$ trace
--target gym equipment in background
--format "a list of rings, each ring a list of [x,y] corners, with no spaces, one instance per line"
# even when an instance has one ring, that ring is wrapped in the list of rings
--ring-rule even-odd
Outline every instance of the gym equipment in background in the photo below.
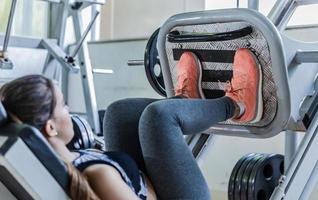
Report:
[[[277,154],[269,154],[251,153],[244,156],[238,161],[233,169],[229,180],[228,187],[228,199],[231,200],[265,200],[269,199],[275,188],[279,183],[279,178],[283,175],[284,171],[284,156]]]
[[[150,37],[148,40],[145,50],[144,56],[144,60],[128,60],[128,63],[127,61],[128,66],[133,66],[144,65],[146,76],[152,88],[160,95],[164,97],[168,96],[167,95],[165,89],[163,77],[161,67],[160,61],[157,48],[157,42],[158,34],[160,30],[160,28],[158,28]]]
[[[167,95],[165,89],[163,77],[157,47],[157,39],[160,28],[158,28],[150,37],[147,43],[144,56],[144,63],[146,75],[149,82],[152,87],[156,92],[162,96],[166,97]]]
[[[297,7],[310,4],[317,4],[317,1],[286,0],[288,1],[277,1],[267,17],[256,11],[247,9],[231,9],[204,11],[178,14],[170,18],[161,26],[158,37],[157,45],[167,96],[172,97],[176,80],[175,67],[178,61],[178,56],[183,51],[206,52],[215,53],[215,61],[207,57],[200,58],[203,70],[210,74],[214,75],[221,71],[230,75],[232,68],[230,59],[220,62],[221,55],[228,58],[239,48],[248,48],[255,54],[263,70],[263,83],[262,87],[264,104],[264,112],[261,121],[251,124],[239,124],[230,122],[220,123],[204,131],[205,140],[193,139],[203,135],[193,136],[189,141],[195,142],[188,144],[202,155],[207,144],[201,141],[213,141],[205,138],[209,133],[210,137],[215,134],[251,138],[269,138],[281,133],[285,134],[284,173],[280,178],[271,196],[266,196],[266,199],[309,199],[318,178],[318,157],[317,153],[318,139],[317,134],[318,120],[317,116],[318,104],[317,86],[316,77],[318,73],[317,64],[317,42],[304,42],[291,38],[284,33],[288,22]],[[234,31],[251,25],[253,32],[245,37],[225,41],[193,42],[169,42],[167,38],[168,34],[174,31],[181,33],[195,33],[199,34],[208,32],[215,34]],[[218,77],[206,78],[203,71],[202,86],[204,94],[215,94],[215,90],[224,91],[223,84],[218,82]],[[245,169],[237,172],[241,177],[245,177],[244,170],[249,171],[254,164],[246,161]],[[296,132],[305,132],[301,144],[297,142]],[[250,187],[237,181],[237,188],[245,189]],[[308,99],[302,103],[302,99],[309,95]],[[236,197],[235,190],[230,193]],[[197,160],[200,161],[200,156],[196,156]],[[244,196],[240,193],[238,199]]]
[[[92,18],[85,31],[83,27],[83,22],[81,14],[82,10],[86,8],[104,4],[104,0],[74,0],[70,1],[66,0],[42,0],[51,3],[52,8],[57,8],[52,10],[57,16],[55,20],[51,19],[53,27],[51,27],[52,32],[52,36],[56,39],[39,39],[17,36],[10,36],[10,32],[15,10],[16,0],[13,0],[11,8],[5,37],[0,37],[0,41],[3,42],[3,49],[0,53],[0,69],[13,69],[13,61],[17,61],[17,58],[13,58],[9,59],[9,53],[7,52],[7,48],[10,38],[10,47],[20,47],[35,50],[47,50],[46,60],[42,72],[44,74],[46,73],[49,66],[58,64],[63,67],[67,73],[70,72],[76,73],[80,71],[85,103],[87,118],[95,134],[101,134],[101,125],[99,119],[93,77],[93,73],[105,74],[114,73],[110,70],[102,69],[92,69],[90,61],[87,43],[85,40],[88,33],[92,28],[99,13],[97,11],[93,13]],[[75,36],[77,41],[74,50],[68,54],[64,51],[64,43],[66,31],[66,22],[69,17],[72,17],[73,21]],[[57,67],[50,78],[53,78],[60,83],[62,82],[62,73],[61,68]],[[32,55],[31,63],[39,57]],[[62,88],[65,97],[67,96],[66,91]],[[39,52],[37,51],[31,52],[36,54]],[[42,57],[45,54],[41,54]],[[20,71],[19,74],[23,74]]]
[[[8,46],[11,33],[12,26],[14,14],[15,13],[16,5],[17,0],[12,0],[10,11],[8,19],[6,31],[3,43],[3,47],[1,51],[0,52],[0,69],[11,69],[13,68],[13,64],[8,55],[7,48]]]
[[[101,150],[105,150],[104,145],[104,141],[101,139],[95,134],[94,134],[90,125],[84,118],[79,116],[80,115],[72,115],[71,118],[73,125],[74,135],[72,139],[67,145],[67,147],[71,150],[75,150],[93,148]]]
[[[74,135],[74,136],[71,141],[67,144],[67,147],[72,150],[76,150],[83,149],[93,148],[95,144],[95,141],[94,134],[90,126],[87,121],[83,118],[77,115],[72,115],[71,117],[73,125]]]

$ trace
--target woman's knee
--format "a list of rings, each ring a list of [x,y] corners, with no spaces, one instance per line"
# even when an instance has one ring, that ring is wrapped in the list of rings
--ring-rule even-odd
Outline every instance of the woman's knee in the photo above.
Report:
[[[155,138],[172,138],[176,137],[176,134],[166,134],[176,127],[176,120],[169,111],[169,109],[164,100],[160,102],[155,102],[147,106],[144,110],[139,121],[139,136],[141,141],[143,140],[147,140]]]
[[[169,111],[170,110],[168,105],[167,105],[165,101],[158,101],[160,102],[156,102],[152,103],[145,108],[142,114],[140,121],[140,123],[146,122],[158,122],[167,121],[171,114]]]

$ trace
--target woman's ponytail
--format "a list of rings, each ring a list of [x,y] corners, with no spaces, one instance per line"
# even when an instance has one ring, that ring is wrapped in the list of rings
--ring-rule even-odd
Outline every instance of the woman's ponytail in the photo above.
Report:
[[[69,194],[72,200],[100,200],[100,199],[95,193],[90,186],[87,180],[84,176],[84,175],[79,172],[72,164],[68,163],[65,164],[67,164],[69,179],[70,179],[69,190]]]

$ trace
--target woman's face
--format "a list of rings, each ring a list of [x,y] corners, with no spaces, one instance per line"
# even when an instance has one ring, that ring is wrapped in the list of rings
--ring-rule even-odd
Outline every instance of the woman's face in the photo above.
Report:
[[[56,130],[58,134],[57,137],[63,140],[65,144],[69,143],[73,137],[74,135],[73,126],[70,115],[69,114],[69,109],[64,100],[63,95],[61,91],[58,87],[54,85],[55,91],[56,102],[56,106],[53,112],[53,115],[52,120],[54,121]]]

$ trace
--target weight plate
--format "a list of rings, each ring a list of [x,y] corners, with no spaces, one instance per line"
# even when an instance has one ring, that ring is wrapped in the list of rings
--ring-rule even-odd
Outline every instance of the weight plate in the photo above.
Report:
[[[71,118],[73,125],[73,127],[74,135],[72,139],[67,145],[67,147],[71,150],[77,150],[82,148],[83,146],[83,142],[82,138],[81,133],[86,131],[86,130],[83,125],[80,121],[80,119],[76,116],[78,115],[72,115]]]
[[[83,144],[83,148],[85,149],[89,148],[93,148],[95,144],[95,139],[94,134],[91,127],[88,122],[88,121],[81,117],[77,116],[85,129],[85,132],[82,132]]]
[[[151,36],[148,41],[146,46],[144,58],[145,68],[146,75],[149,82],[153,89],[160,95],[166,97],[167,95],[165,89],[164,81],[158,52],[157,47],[157,40],[160,29],[159,27]]]
[[[238,160],[235,165],[233,169],[232,170],[231,175],[229,180],[228,189],[228,199],[230,200],[234,200],[235,182],[237,174],[237,173],[239,170],[242,164],[245,160],[245,159],[251,155],[252,154],[248,154],[246,155],[245,155]]]
[[[242,187],[241,186],[241,181],[244,174],[245,170],[248,165],[253,159],[257,154],[253,153],[250,153],[243,162],[237,173],[235,180],[234,193],[234,199],[236,200],[240,200],[240,195]]]
[[[251,173],[254,166],[258,161],[259,160],[264,157],[264,154],[255,154],[252,160],[247,165],[241,180],[241,186],[240,199],[243,200],[247,200],[248,198],[247,189],[248,191],[248,181]]]
[[[284,158],[282,155],[276,154],[269,154],[264,160],[260,160],[260,162],[257,162],[253,168],[253,169],[250,175],[248,186],[248,200],[265,200],[269,199],[274,189],[278,184],[279,179],[283,173],[284,169]]]
[[[74,135],[72,139],[67,145],[68,148],[72,150],[84,149],[91,148],[93,147],[95,143],[95,139],[94,134],[91,129],[90,126],[86,120],[77,115],[72,115],[71,118],[73,125]]]

